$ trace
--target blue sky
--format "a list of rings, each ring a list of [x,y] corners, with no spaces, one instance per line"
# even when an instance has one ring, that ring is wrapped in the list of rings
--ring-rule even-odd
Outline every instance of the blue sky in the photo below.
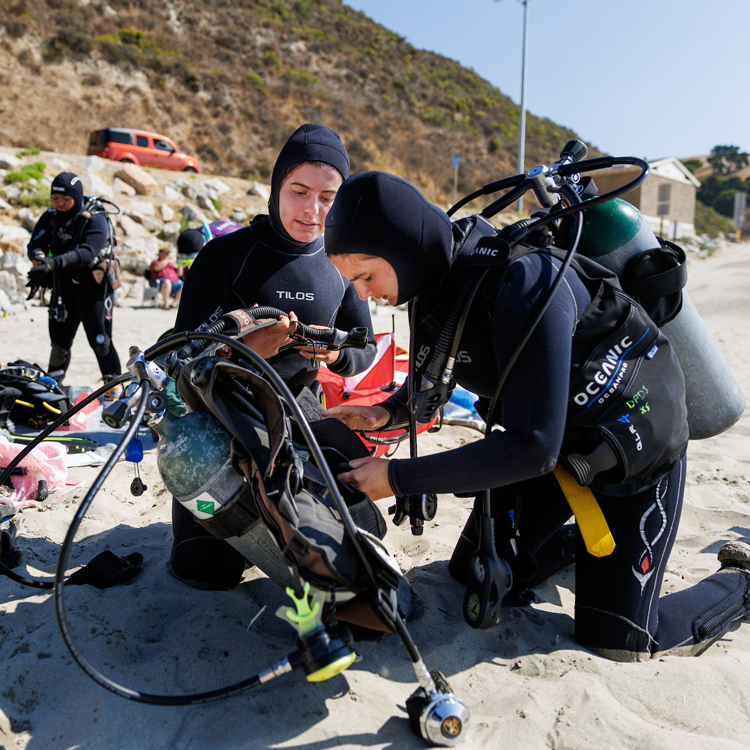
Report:
[[[632,155],[649,159],[671,156],[682,158],[709,153],[714,145],[735,145],[750,153],[750,58],[747,37],[750,27],[750,0],[567,0],[531,0],[528,9],[528,55],[526,85],[526,110],[573,129],[585,141],[612,155]],[[520,104],[524,7],[519,0],[344,0],[347,4],[405,38],[413,46],[442,54],[472,69]]]

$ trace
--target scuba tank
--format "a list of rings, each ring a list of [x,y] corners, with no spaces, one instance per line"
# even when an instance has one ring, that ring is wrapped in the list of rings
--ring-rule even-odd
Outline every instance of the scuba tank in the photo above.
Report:
[[[732,426],[741,417],[745,404],[745,396],[684,288],[681,309],[672,319],[660,326],[674,348],[684,375],[690,439],[704,439],[717,435]],[[578,251],[612,271],[623,281],[623,288],[628,292],[627,276],[631,261],[665,243],[660,243],[639,210],[624,200],[617,198],[586,209],[585,220]]]
[[[157,466],[166,487],[183,506],[212,534],[224,539],[249,561],[282,587],[293,586],[293,580],[277,546],[261,519],[248,484],[232,467],[230,452],[231,434],[209,412],[192,412],[176,418],[167,410],[153,419],[149,424],[159,436],[157,448]]]

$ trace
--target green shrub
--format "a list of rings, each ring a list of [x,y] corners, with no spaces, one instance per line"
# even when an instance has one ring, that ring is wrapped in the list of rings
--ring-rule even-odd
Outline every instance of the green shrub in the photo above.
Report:
[[[41,149],[39,146],[33,146],[22,149],[15,155],[19,158],[29,155],[36,155],[40,153]]]
[[[44,184],[35,190],[25,194],[15,201],[16,204],[24,207],[33,208],[47,208],[50,204],[50,188]]]
[[[217,198],[213,198],[215,199],[211,199],[213,205],[218,214],[219,213],[220,213],[222,209],[223,205],[222,201],[221,201]]]
[[[267,87],[261,76],[253,72],[248,72],[246,75],[246,79],[251,83],[263,94],[267,94]]]
[[[690,172],[694,174],[696,170],[703,166],[703,160],[696,158],[690,158],[681,160],[683,164]]]
[[[311,86],[318,83],[319,79],[313,74],[303,70],[293,70],[293,69],[286,72],[286,78],[290,81],[301,86]]]
[[[18,170],[9,171],[5,178],[6,182],[22,186],[28,183],[30,179],[40,180],[44,174],[44,170],[46,166],[44,162],[38,161],[25,165]]]
[[[711,207],[707,206],[698,200],[696,203],[695,224],[695,228],[697,235],[705,234],[712,238],[717,237],[720,232],[727,234],[734,232],[735,228],[733,222],[720,214]]]
[[[284,69],[281,61],[277,53],[273,50],[267,50],[263,52],[263,61],[266,66],[270,67],[274,67],[280,72]]]

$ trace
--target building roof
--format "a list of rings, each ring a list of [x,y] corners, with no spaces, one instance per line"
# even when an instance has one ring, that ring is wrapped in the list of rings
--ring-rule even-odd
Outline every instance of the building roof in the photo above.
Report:
[[[674,180],[680,182],[692,184],[696,189],[700,187],[700,182],[684,165],[677,157],[668,157],[661,159],[649,162],[652,173],[664,178]]]

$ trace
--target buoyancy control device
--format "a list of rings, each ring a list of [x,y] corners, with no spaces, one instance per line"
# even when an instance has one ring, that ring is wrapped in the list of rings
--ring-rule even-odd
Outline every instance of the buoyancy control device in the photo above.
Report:
[[[121,400],[109,406],[104,420],[126,427],[124,435],[78,508],[61,548],[54,585],[54,603],[61,635],[75,661],[97,684],[128,700],[165,705],[190,705],[227,697],[296,669],[302,669],[310,682],[329,679],[353,663],[352,634],[344,623],[398,634],[406,648],[419,686],[406,704],[411,728],[432,745],[453,746],[463,738],[470,716],[465,704],[454,694],[439,671],[427,669],[404,621],[403,573],[382,541],[386,527],[378,510],[367,497],[335,479],[351,458],[368,454],[359,438],[336,420],[321,420],[314,430],[286,384],[266,362],[241,342],[255,325],[255,318],[276,317],[285,314],[272,308],[255,308],[230,314],[201,330],[168,336],[144,352],[131,346],[127,375],[120,376],[75,405],[61,420],[67,419],[111,386],[133,380]],[[185,695],[153,695],[122,686],[99,671],[83,656],[66,622],[63,579],[74,537],[96,493],[142,424],[148,424],[159,434],[158,465],[166,485],[212,533],[225,539],[287,591],[294,606],[280,608],[276,614],[295,629],[298,649],[267,670],[221,690]],[[321,342],[330,349],[366,345],[366,331],[309,328],[299,323],[291,346]],[[192,411],[180,418],[167,412],[167,392],[174,382]],[[37,437],[42,439],[61,423],[60,419]],[[17,462],[34,446],[33,442],[17,456]],[[171,377],[158,363],[166,361]]]
[[[745,396],[683,286],[682,275],[675,272],[684,266],[684,251],[672,243],[656,237],[640,211],[626,201],[616,198],[587,210],[578,252],[592,258],[615,273],[620,279],[624,290],[648,309],[650,299],[668,308],[660,311],[668,317],[660,326],[676,352],[684,375],[690,439],[710,438],[730,428],[743,415]]]

